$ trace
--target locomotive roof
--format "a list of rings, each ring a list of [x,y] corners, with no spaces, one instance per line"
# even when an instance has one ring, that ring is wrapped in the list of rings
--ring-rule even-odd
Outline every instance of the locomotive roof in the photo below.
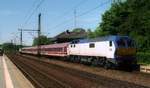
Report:
[[[118,39],[122,37],[127,38],[129,37],[127,36],[116,36],[112,35],[110,36],[106,36],[100,37],[89,39],[82,39],[78,40],[78,43],[83,43],[90,42],[103,41],[113,41]]]

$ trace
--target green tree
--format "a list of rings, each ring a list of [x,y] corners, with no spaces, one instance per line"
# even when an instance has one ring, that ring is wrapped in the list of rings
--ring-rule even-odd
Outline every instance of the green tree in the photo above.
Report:
[[[72,32],[85,32],[85,29],[81,28],[75,28],[75,30],[74,28]]]
[[[17,45],[13,43],[11,43],[7,42],[9,43],[3,43],[0,48],[2,48],[3,49],[5,53],[14,53],[14,54],[19,51],[19,50],[21,47],[21,45]]]
[[[43,45],[50,44],[53,42],[48,38],[47,37],[47,36],[42,35],[38,38],[34,38],[33,42],[33,46],[39,45]]]
[[[135,40],[137,44],[139,49],[141,50],[145,49],[149,50],[150,48],[150,0],[127,0],[123,2],[119,2],[113,3],[111,8],[107,11],[106,11],[102,17],[102,21],[101,23],[95,31],[96,35],[96,36],[109,35],[126,35],[130,36]]]
[[[95,33],[90,30],[92,29],[88,29],[87,31],[88,35],[88,38],[94,38],[95,37]]]
[[[2,48],[2,44],[0,44],[0,48]]]

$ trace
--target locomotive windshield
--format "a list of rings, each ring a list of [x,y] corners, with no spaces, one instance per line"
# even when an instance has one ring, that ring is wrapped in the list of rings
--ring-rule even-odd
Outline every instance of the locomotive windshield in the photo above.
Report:
[[[134,43],[133,40],[132,40],[128,38],[120,38],[117,42],[118,47],[134,47]]]
[[[127,43],[128,47],[134,47],[134,41],[130,39],[126,41],[128,42]]]
[[[126,43],[125,39],[119,39],[117,42],[118,47],[126,47]]]

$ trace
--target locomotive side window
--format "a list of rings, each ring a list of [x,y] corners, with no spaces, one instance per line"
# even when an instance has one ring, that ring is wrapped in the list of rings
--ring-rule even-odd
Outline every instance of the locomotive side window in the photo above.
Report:
[[[112,41],[109,41],[109,46],[112,47]]]
[[[89,48],[95,48],[95,44],[94,43],[90,43],[89,46]]]

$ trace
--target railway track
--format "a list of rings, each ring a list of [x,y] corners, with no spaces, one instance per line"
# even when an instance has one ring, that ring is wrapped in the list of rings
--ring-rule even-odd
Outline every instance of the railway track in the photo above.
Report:
[[[71,69],[63,67],[57,65],[51,64],[35,59],[30,58],[28,57],[16,55],[17,56],[11,55],[9,55],[9,59],[10,57],[14,64],[16,64],[18,68],[20,68],[23,73],[29,78],[36,87],[43,88],[64,88],[62,87],[67,88],[150,88],[148,87],[139,85],[132,83],[131,83],[124,81],[117,80],[101,76],[96,75],[81,71]]]
[[[69,86],[64,84],[64,83],[59,82],[59,80],[57,80],[48,74],[47,74],[44,72],[40,71],[40,68],[36,66],[32,63],[28,63],[28,62],[24,60],[21,60],[20,61],[20,57],[17,56],[17,57],[11,57],[11,59],[16,66],[23,72],[25,76],[27,76],[28,79],[33,83],[36,88],[54,88],[55,85],[55,88],[70,88]],[[18,58],[19,59],[16,60],[16,58]]]

